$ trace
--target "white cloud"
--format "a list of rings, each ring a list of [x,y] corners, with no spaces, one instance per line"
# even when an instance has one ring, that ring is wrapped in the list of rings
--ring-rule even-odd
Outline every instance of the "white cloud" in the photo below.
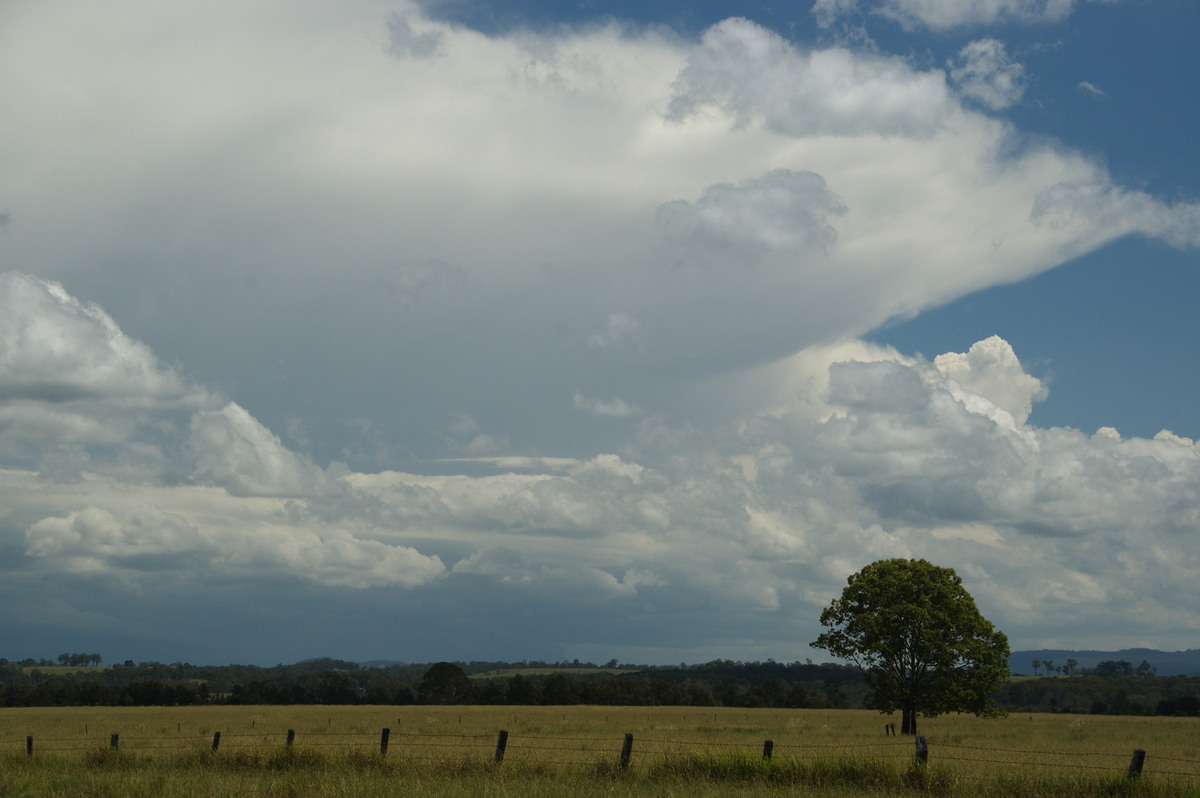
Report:
[[[26,531],[26,554],[41,561],[41,567],[94,576],[112,576],[123,586],[137,591],[169,579],[217,583],[232,577],[258,579],[282,575],[331,587],[367,588],[394,585],[412,589],[441,577],[445,568],[437,557],[426,557],[410,547],[389,545],[375,540],[357,538],[344,530],[277,527],[265,516],[247,528],[246,519],[223,518],[210,514],[192,521],[179,512],[170,512],[146,503],[124,512],[91,506],[62,517],[45,517]],[[243,517],[251,508],[242,506]],[[205,529],[198,524],[214,524]]]
[[[953,94],[943,72],[852,48],[802,48],[742,18],[723,21],[694,42],[618,25],[489,36],[432,20],[411,4],[216,1],[194,9],[136,0],[66,3],[20,5],[0,28],[0,67],[24,79],[0,84],[5,151],[6,260],[29,273],[0,276],[0,590],[42,597],[51,583],[57,618],[111,599],[104,576],[160,597],[183,587],[261,598],[275,585],[336,606],[324,631],[350,634],[377,616],[426,640],[426,652],[484,632],[570,640],[581,608],[604,607],[588,637],[634,649],[805,657],[803,631],[849,573],[876,556],[924,556],[960,568],[1015,640],[1123,627],[1180,646],[1200,629],[1169,609],[1195,598],[1196,444],[1167,432],[1151,440],[1028,426],[1030,407],[1045,391],[1000,337],[927,361],[861,342],[866,331],[974,291],[1027,278],[1129,233],[1189,246],[1200,241],[1198,210],[1116,186],[1100,164],[1062,146],[1023,141],[1008,124],[963,106],[963,93],[992,104],[1016,99],[1016,65],[987,40],[962,54]],[[1052,17],[1051,4],[937,5],[859,4],[933,26]],[[255,636],[287,642],[292,625],[254,624]],[[437,629],[425,622],[423,602],[449,607]],[[167,602],[145,611],[176,630]],[[818,3],[840,17],[856,3]],[[289,450],[275,428],[310,452]]]
[[[68,407],[87,403],[102,404],[134,411],[149,409],[192,409],[211,405],[215,399],[207,392],[187,384],[175,370],[162,365],[146,345],[125,335],[106,312],[93,303],[83,303],[68,294],[61,284],[18,272],[0,273],[0,402],[8,406],[24,402]]]
[[[22,273],[0,273],[0,458],[32,457],[48,477],[76,480],[84,469],[115,468],[150,478],[166,478],[156,436],[171,429],[187,411],[217,406],[219,396],[187,382],[175,369],[162,365],[146,344],[128,337],[101,307],[72,298],[61,284]]]
[[[1077,244],[1086,246],[1083,242],[1100,238],[1111,240],[1123,235],[1140,234],[1160,239],[1179,248],[1200,246],[1200,203],[1163,204],[1144,192],[1125,190],[1104,182],[1060,183],[1047,188],[1036,197],[1031,216],[1035,223],[1060,230],[1072,230],[1078,234]]]
[[[957,86],[960,95],[977,101],[985,107],[994,110],[1002,110],[1019,102],[1024,92],[1026,80],[1023,66],[1010,60],[1004,44],[996,39],[980,39],[965,45],[949,64],[951,81]]]
[[[934,365],[943,377],[955,381],[964,388],[988,400],[1009,413],[1019,425],[1025,423],[1032,409],[1033,402],[1045,399],[1048,391],[1041,381],[1025,372],[1010,345],[997,335],[971,345],[967,353],[945,353],[934,358]]]
[[[318,494],[327,488],[323,472],[305,458],[287,449],[276,435],[266,428],[237,404],[230,402],[220,410],[196,412],[192,418],[187,448],[195,463],[192,477],[202,484],[217,485],[238,496],[309,496]]]
[[[624,418],[641,414],[642,410],[637,406],[619,397],[615,397],[609,400],[587,397],[577,393],[573,398],[573,407],[590,415],[599,417]]]
[[[886,135],[929,135],[948,111],[947,94],[941,73],[917,73],[899,59],[857,54],[838,48],[801,53],[777,34],[744,19],[728,19],[707,30],[675,82],[667,118],[682,123],[707,108],[715,108],[731,117],[737,126],[744,127],[761,119],[768,129],[794,136],[875,134]]]
[[[1191,590],[1194,557],[1161,558],[1157,552],[1178,547],[1200,498],[1200,453],[1193,442],[1165,431],[1151,440],[1019,425],[1042,386],[1024,371],[1008,343],[996,336],[928,363],[863,345],[829,347],[761,375],[792,387],[762,397],[771,411],[700,433],[646,421],[622,455],[599,455],[587,461],[496,461],[510,471],[489,476],[342,473],[335,486],[322,481],[237,405],[199,414],[192,438],[207,441],[204,452],[228,452],[226,460],[199,459],[217,489],[195,485],[134,486],[96,477],[74,486],[28,491],[22,472],[3,472],[0,495],[12,518],[29,517],[21,536],[24,554],[41,572],[112,578],[113,590],[155,591],[165,578],[196,584],[283,578],[335,589],[426,588],[447,581],[461,590],[511,591],[503,601],[579,608],[637,599],[640,612],[691,604],[715,626],[708,646],[730,625],[754,625],[754,616],[811,616],[854,568],[881,556],[925,556],[958,568],[993,617],[1018,640],[1049,634],[1083,641],[1103,605],[1105,629],[1124,623],[1148,630],[1142,611],[1123,621],[1124,590],[1096,592],[1095,585],[1141,583],[1141,607],[1174,602]],[[1197,631],[1173,617],[1171,628],[1157,631],[1164,641]],[[819,406],[808,406],[813,389],[826,393]],[[792,375],[818,372],[824,362],[825,381]]]
[[[63,556],[72,557],[91,557],[135,560],[139,557],[155,567],[163,566],[158,556],[210,551],[214,548],[202,533],[181,516],[149,504],[136,507],[122,518],[104,509],[92,507],[74,512],[63,518],[53,517],[39,520],[26,532],[27,554],[38,557]]]
[[[860,9],[892,18],[908,28],[926,27],[935,30],[943,30],[963,26],[986,25],[1015,22],[1033,23],[1056,22],[1065,19],[1073,9],[1076,0],[865,0],[815,0],[813,11],[823,25],[831,24],[835,19]]]
[[[836,240],[837,235],[829,217],[845,214],[846,207],[828,188],[823,178],[813,173],[777,170],[737,185],[720,184],[706,187],[695,204],[681,199],[659,206],[655,220],[666,237],[681,251],[683,261],[714,267],[742,269],[759,264],[764,259],[782,253],[795,257],[826,251]]]

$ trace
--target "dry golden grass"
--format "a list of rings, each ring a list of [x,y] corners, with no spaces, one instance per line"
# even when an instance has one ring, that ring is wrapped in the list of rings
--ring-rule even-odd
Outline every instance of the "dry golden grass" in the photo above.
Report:
[[[782,786],[804,786],[804,794],[839,796],[908,793],[1029,796],[1088,795],[1200,795],[1200,757],[1194,744],[1200,727],[1195,719],[1054,715],[1021,715],[991,720],[955,715],[923,720],[921,732],[929,741],[931,763],[924,770],[913,767],[914,740],[885,735],[885,725],[898,719],[867,711],[604,707],[341,707],[207,707],[165,708],[0,708],[0,796],[17,795],[491,795],[497,798],[535,798],[542,795],[731,795],[753,797],[777,794]],[[1134,748],[1147,750],[1144,777],[1133,781],[1124,775]],[[626,732],[634,735],[632,766],[625,772],[616,766]],[[493,761],[498,730],[509,731],[505,761],[499,768]],[[386,757],[378,753],[382,728],[391,730]],[[762,761],[763,740],[774,743],[773,761]],[[25,756],[25,737],[34,736],[34,757]],[[295,730],[295,745],[289,750],[284,743],[288,728]],[[214,732],[222,733],[218,752],[210,750]],[[120,734],[120,749],[108,747],[113,733]]]

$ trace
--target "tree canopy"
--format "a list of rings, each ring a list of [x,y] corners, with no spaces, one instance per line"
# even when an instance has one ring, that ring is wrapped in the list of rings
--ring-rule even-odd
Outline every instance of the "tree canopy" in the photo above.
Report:
[[[447,662],[437,662],[426,671],[417,692],[419,699],[425,703],[442,704],[469,704],[474,696],[474,685],[463,669],[458,665]]]
[[[902,710],[902,733],[915,734],[918,713],[928,718],[947,711],[968,711],[983,715],[999,713],[989,694],[1008,679],[1008,639],[983,617],[955,570],[936,566],[924,560],[890,559],[877,561],[850,576],[844,592],[821,613],[820,623],[828,629],[811,644],[860,667],[872,692],[870,703],[883,712]]]

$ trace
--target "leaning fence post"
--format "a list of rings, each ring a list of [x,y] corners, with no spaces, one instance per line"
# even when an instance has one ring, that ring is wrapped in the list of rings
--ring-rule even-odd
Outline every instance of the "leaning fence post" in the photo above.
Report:
[[[629,767],[632,753],[633,743],[634,737],[632,733],[625,733],[624,740],[620,756],[619,765],[620,769],[625,769]]]
[[[500,763],[503,761],[508,737],[508,731],[501,729],[498,733],[494,759],[495,763]]]
[[[915,762],[919,765],[927,764],[929,752],[927,739],[922,736],[917,736],[915,744]]]
[[[293,745],[295,737],[295,733],[294,729],[288,729],[286,737],[286,746],[290,747]]]
[[[773,741],[769,739],[766,739],[763,744],[762,758],[767,761],[771,760],[773,751]]]
[[[26,741],[26,752],[27,756],[33,756],[33,742],[34,738],[31,736],[27,736]]]
[[[1128,778],[1136,778],[1141,776],[1146,754],[1144,749],[1134,749],[1128,772]]]
[[[119,733],[113,733],[110,737],[110,748],[116,751],[119,747]]]
[[[385,727],[381,729],[380,746],[380,755],[384,756],[387,752],[390,734],[390,728]]]
[[[211,748],[213,752],[217,751],[219,746],[221,735],[220,731],[214,732]]]

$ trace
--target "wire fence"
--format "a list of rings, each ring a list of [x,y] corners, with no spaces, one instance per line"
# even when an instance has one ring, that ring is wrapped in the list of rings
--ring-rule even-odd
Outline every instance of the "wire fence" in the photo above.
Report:
[[[823,743],[795,740],[736,742],[650,737],[574,736],[510,735],[508,731],[471,733],[392,732],[388,727],[375,732],[353,731],[306,732],[298,736],[295,730],[259,733],[144,736],[106,735],[0,739],[0,756],[79,755],[113,750],[151,753],[211,750],[216,753],[250,749],[292,749],[356,751],[404,761],[513,761],[542,766],[593,766],[607,762],[626,768],[636,763],[684,762],[699,756],[726,756],[759,757],[773,763],[805,763],[852,757],[859,760],[907,760],[922,764],[937,763],[963,779],[990,779],[999,774],[1060,774],[1071,771],[1139,777],[1144,774],[1175,779],[1200,780],[1200,759],[1155,754],[1138,748],[1130,752],[1049,750],[973,745],[921,738],[905,741],[888,738],[881,742]]]

